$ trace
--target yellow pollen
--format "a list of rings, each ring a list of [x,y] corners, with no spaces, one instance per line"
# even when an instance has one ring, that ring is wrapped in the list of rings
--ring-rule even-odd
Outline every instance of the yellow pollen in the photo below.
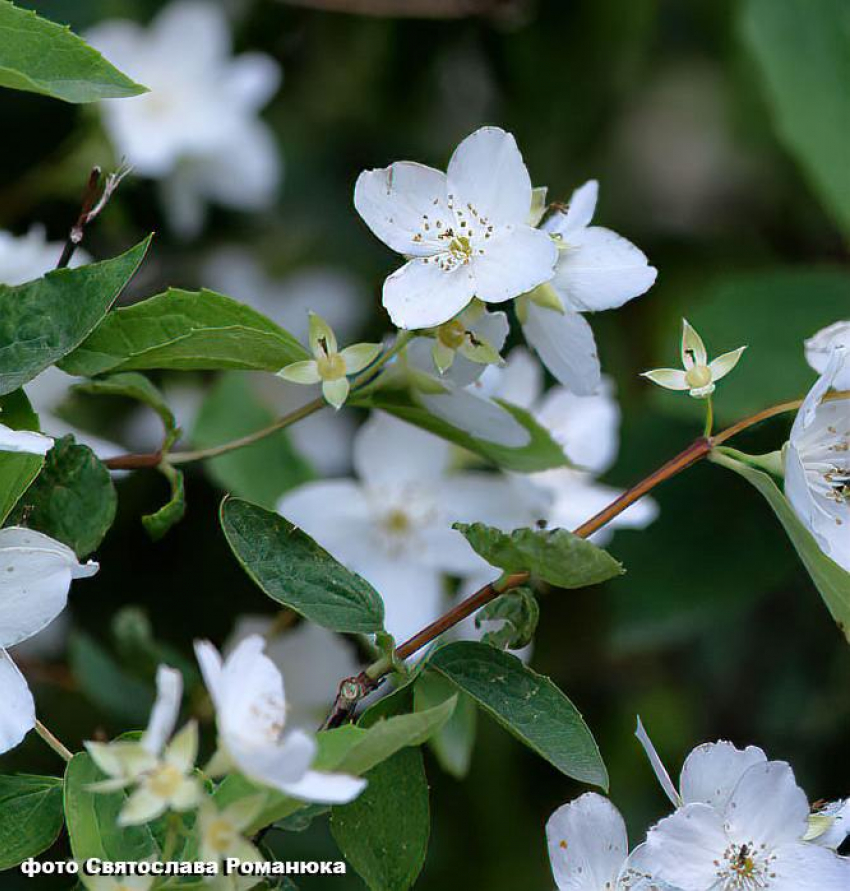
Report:
[[[696,365],[688,370],[685,377],[687,385],[692,389],[701,388],[707,386],[711,383],[712,377],[710,369],[704,365]]]
[[[472,256],[472,249],[468,236],[456,236],[451,240],[449,247],[450,252],[455,255],[465,259]]]

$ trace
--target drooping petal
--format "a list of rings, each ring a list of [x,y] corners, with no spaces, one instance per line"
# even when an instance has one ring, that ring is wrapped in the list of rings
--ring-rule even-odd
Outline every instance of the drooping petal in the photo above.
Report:
[[[165,665],[160,665],[156,674],[157,697],[151,712],[147,728],[141,740],[142,747],[152,754],[159,754],[174,732],[181,705],[183,689],[183,679],[180,672]]]
[[[746,347],[745,346],[721,355],[708,364],[709,370],[711,371],[712,379],[715,382],[721,379],[729,373],[737,364]]]
[[[447,188],[449,195],[454,197],[455,212],[471,213],[470,204],[479,216],[486,217],[491,225],[525,224],[531,208],[532,188],[529,174],[513,136],[498,127],[482,127],[463,140],[455,151],[449,163],[447,173]]]
[[[628,847],[625,823],[616,808],[606,799],[594,793],[588,793],[556,810],[547,822],[546,831],[550,860],[555,881],[560,891],[598,891],[613,887],[628,853]]]
[[[589,395],[595,393],[599,386],[601,378],[601,370],[594,337],[589,324],[577,313],[567,310],[563,314],[537,306],[529,301],[523,332],[529,344],[538,354],[543,362],[556,379],[570,391],[579,395]]]
[[[446,175],[434,169],[414,162],[398,162],[386,168],[363,171],[357,179],[354,195],[355,208],[374,234],[392,249],[407,256],[424,257],[437,253],[445,248],[439,240],[440,233],[454,226],[454,219],[446,203]]]
[[[350,391],[350,384],[347,378],[342,377],[334,380],[325,380],[322,384],[322,390],[324,398],[333,408],[340,409],[347,399]]]
[[[488,399],[481,398],[466,388],[453,388],[449,393],[435,395],[419,394],[417,398],[430,413],[474,437],[509,448],[522,448],[530,442],[530,433],[509,412],[496,402]]]
[[[654,383],[667,389],[679,391],[689,390],[690,387],[686,379],[686,372],[676,369],[662,368],[644,372],[641,375]]]
[[[296,383],[306,385],[318,384],[322,380],[318,370],[318,363],[314,360],[304,360],[289,364],[278,372],[278,376],[286,380]]]
[[[303,801],[330,804],[346,804],[358,797],[367,785],[367,780],[338,773],[327,773],[309,770],[300,780],[287,784],[284,790],[288,795]]]
[[[588,227],[594,215],[598,199],[599,185],[597,180],[590,180],[579,187],[573,192],[569,200],[566,212],[555,213],[547,222],[544,228],[548,231],[558,234],[568,240],[573,236]]]
[[[45,455],[53,446],[54,442],[52,438],[37,432],[24,430],[14,430],[0,423],[0,452],[27,453],[39,455]]]
[[[743,750],[726,741],[699,745],[690,752],[683,765],[680,780],[680,792],[685,803],[702,803],[721,809],[725,808],[734,789],[746,770],[756,764],[765,763],[767,758],[764,752],[758,747],[750,746]]]
[[[696,365],[706,365],[707,361],[707,352],[702,339],[695,329],[693,328],[687,320],[683,319],[683,327],[681,349],[681,355],[683,366],[687,371]]]
[[[473,280],[474,296],[487,303],[498,303],[515,298],[550,280],[553,274],[558,256],[558,249],[549,235],[539,230],[522,225],[494,231],[491,239],[484,243],[483,253],[472,257],[469,266]]]
[[[476,284],[469,265],[460,264],[450,271],[443,271],[432,258],[425,257],[411,260],[386,279],[383,288],[383,305],[387,310],[394,325],[403,329],[419,329],[435,327],[448,321],[460,312],[475,295]]]
[[[296,782],[303,777],[313,762],[317,752],[317,743],[313,737],[302,731],[295,730],[289,733],[282,741],[274,740],[253,739],[247,736],[240,740],[230,741],[229,750],[239,771],[256,783],[283,791],[290,784]]]
[[[35,725],[35,706],[33,698],[26,681],[9,655],[4,649],[0,649],[0,754],[15,748]]]
[[[771,865],[772,877],[770,887],[771,891],[832,891],[846,891],[850,886],[850,858],[839,856],[827,848],[806,844],[794,844],[780,847],[775,853],[775,858]]]
[[[638,716],[635,734],[644,749],[659,783],[674,807],[680,807],[684,802],[675,787],[665,766]]]

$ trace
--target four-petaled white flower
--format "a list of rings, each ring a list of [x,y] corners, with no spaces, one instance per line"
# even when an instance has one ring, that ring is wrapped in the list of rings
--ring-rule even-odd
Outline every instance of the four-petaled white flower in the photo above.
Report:
[[[181,0],[164,7],[147,30],[132,22],[120,20],[98,25],[86,38],[112,62],[148,87],[150,92],[132,99],[102,102],[104,122],[118,153],[141,175],[164,180],[162,193],[176,229],[186,235],[196,235],[202,224],[206,198],[230,207],[252,210],[267,206],[273,199],[280,176],[279,153],[270,129],[258,119],[258,113],[276,91],[280,80],[279,66],[271,57],[254,51],[232,58],[229,24],[220,4]]]
[[[310,313],[309,332],[309,344],[315,359],[295,362],[277,372],[281,378],[296,383],[309,385],[321,383],[324,399],[337,410],[345,403],[350,391],[350,383],[347,377],[363,370],[377,358],[382,348],[381,344],[371,343],[359,343],[339,350],[336,336],[328,324],[315,313]]]
[[[383,302],[395,326],[408,329],[440,326],[461,312],[474,297],[487,303],[507,301],[550,279],[559,253],[551,236],[528,224],[533,198],[531,180],[513,136],[496,127],[483,127],[466,138],[453,153],[446,174],[414,162],[396,162],[387,168],[361,172],[355,188],[354,205],[372,231],[392,249],[408,257],[407,263],[384,281]]]
[[[303,801],[332,804],[351,802],[366,786],[365,780],[343,774],[320,772],[311,769],[317,753],[317,743],[314,737],[298,729],[285,732],[286,704],[283,676],[264,652],[265,641],[255,634],[241,642],[224,660],[210,642],[197,642],[195,646],[197,658],[209,693],[215,708],[218,733],[218,750],[207,770],[214,776],[235,769],[255,783],[271,787]]]
[[[491,327],[498,336],[499,326],[495,317],[500,314],[486,312],[484,305],[475,299],[466,309],[453,319],[437,327],[434,331],[434,340],[431,351],[434,365],[441,375],[453,366],[458,356],[474,364],[480,365],[497,364],[502,360],[498,350],[488,338]]]
[[[833,352],[838,348],[843,348],[850,354],[850,321],[839,321],[819,331],[804,342],[806,361],[820,375],[824,373]],[[833,384],[836,390],[850,390],[850,363],[846,363],[844,370],[836,376]]]
[[[598,183],[590,180],[573,193],[566,212],[557,211],[544,221],[542,229],[553,236],[559,249],[558,261],[552,279],[533,292],[520,298],[517,307],[525,338],[559,382],[573,392],[582,395],[594,394],[600,382],[600,366],[593,332],[581,313],[599,311],[616,308],[646,292],[655,282],[657,271],[637,247],[609,229],[590,225],[597,203]]]
[[[824,372],[805,398],[794,421],[789,440],[784,449],[785,493],[795,512],[810,531],[826,555],[850,572],[850,397],[825,398],[850,365],[850,356],[844,348],[838,348],[833,351]]]
[[[705,346],[700,336],[687,320],[683,320],[683,329],[681,349],[681,356],[684,370],[664,368],[644,372],[642,376],[667,389],[679,391],[689,390],[689,395],[695,398],[705,398],[710,396],[716,388],[716,382],[726,376],[737,364],[746,347],[745,346],[721,355],[709,363]]]
[[[198,748],[198,730],[196,722],[191,721],[171,740],[179,714],[183,690],[182,677],[177,670],[161,665],[157,673],[157,697],[145,732],[139,741],[120,740],[109,743],[86,742],[86,747],[93,761],[108,778],[90,785],[90,790],[96,792],[110,792],[129,787],[135,787],[118,815],[118,825],[125,826],[148,823],[169,810],[184,811],[196,808],[203,796],[203,788],[200,781],[194,774]]]
[[[36,724],[34,701],[26,681],[6,651],[39,633],[65,609],[71,580],[90,577],[98,571],[98,564],[92,561],[81,564],[71,549],[43,534],[22,527],[8,527],[0,531],[0,576],[2,583],[0,590],[0,754],[16,747]]]

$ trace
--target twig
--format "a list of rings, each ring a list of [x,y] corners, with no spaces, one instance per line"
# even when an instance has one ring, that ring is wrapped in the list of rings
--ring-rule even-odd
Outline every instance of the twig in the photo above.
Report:
[[[70,762],[74,756],[69,749],[56,737],[47,728],[41,721],[36,720],[35,729],[38,734],[49,747],[66,762]]]

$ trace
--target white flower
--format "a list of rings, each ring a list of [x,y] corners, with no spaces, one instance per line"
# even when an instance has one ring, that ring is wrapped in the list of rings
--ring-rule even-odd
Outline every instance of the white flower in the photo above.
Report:
[[[309,344],[315,359],[295,362],[278,371],[279,376],[291,382],[307,385],[321,383],[324,399],[338,410],[347,399],[350,391],[349,377],[362,371],[378,357],[382,348],[380,343],[359,343],[339,350],[335,334],[328,324],[315,313],[310,313]]]
[[[346,638],[312,622],[304,621],[293,628],[288,628],[273,636],[266,644],[266,654],[286,679],[287,691],[287,726],[312,731],[320,725],[328,710],[328,704],[333,701],[340,679],[357,674],[360,668],[353,646]],[[252,635],[266,636],[272,631],[275,619],[269,616],[246,616],[239,617],[224,652],[229,653],[243,640]]]
[[[50,437],[37,432],[25,430],[14,430],[0,423],[0,452],[26,453],[40,455],[45,455],[54,446],[54,440]]]
[[[179,714],[183,689],[182,676],[177,670],[161,665],[157,673],[157,697],[145,732],[139,741],[120,740],[109,743],[86,742],[86,747],[93,761],[108,778],[88,787],[95,792],[111,792],[131,786],[135,787],[118,816],[118,825],[125,826],[143,824],[156,819],[168,810],[185,811],[195,808],[203,796],[202,785],[194,773],[198,749],[198,730],[195,721],[190,722],[171,740]]]
[[[616,308],[647,291],[656,280],[657,270],[648,264],[646,256],[630,242],[608,229],[590,225],[598,198],[598,183],[590,180],[572,194],[567,212],[556,212],[544,222],[543,229],[554,237],[560,251],[552,281],[521,300],[518,309],[525,337],[558,381],[573,392],[583,395],[594,394],[600,380],[600,366],[592,330],[580,313]]]
[[[247,840],[245,834],[262,809],[264,797],[259,795],[242,799],[220,810],[212,798],[206,798],[199,809],[197,822],[199,839],[198,858],[201,862],[221,864],[230,857],[245,863],[262,863],[265,859],[253,843]],[[216,878],[209,880],[210,888],[240,891],[256,886],[256,877],[245,877],[235,873],[227,874],[220,872]]]
[[[665,891],[670,887],[652,878],[652,867],[644,846],[639,847],[629,857],[626,827],[620,812],[605,798],[595,793],[588,793],[556,810],[549,819],[546,829],[550,861],[558,891]]]
[[[162,9],[147,30],[129,21],[110,21],[90,31],[87,39],[115,64],[151,89],[149,93],[126,101],[102,102],[104,121],[117,150],[140,175],[165,180],[165,193],[176,229],[186,234],[195,234],[202,224],[204,199],[212,199],[224,205],[249,210],[265,207],[273,198],[280,176],[280,161],[270,129],[258,119],[258,113],[276,91],[281,76],[277,62],[264,54],[252,52],[232,58],[229,25],[220,5],[192,0],[179,0]]]
[[[850,352],[850,321],[839,321],[823,329],[805,341],[805,354],[807,362],[819,375],[824,373],[831,355],[835,349],[841,347]],[[846,363],[844,371],[837,375],[833,383],[836,390],[850,390],[850,363]]]
[[[27,684],[6,650],[34,636],[51,623],[65,608],[70,585],[73,579],[90,577],[98,571],[98,564],[92,561],[81,565],[71,549],[43,534],[20,527],[8,527],[0,531],[0,576],[3,581],[0,590],[0,754],[17,746],[35,725],[35,704]]]
[[[15,286],[29,282],[39,278],[56,267],[64,246],[63,242],[48,242],[44,226],[32,226],[26,235],[16,236],[9,232],[0,230],[0,284]],[[90,262],[90,258],[83,250],[77,249],[69,266],[76,267]]]
[[[246,638],[224,661],[209,642],[197,642],[195,648],[201,670],[216,711],[219,749],[208,770],[215,775],[234,768],[253,782],[271,787],[300,800],[332,804],[349,802],[358,796],[366,784],[364,780],[341,774],[320,772],[310,769],[317,754],[317,743],[313,737],[297,728],[285,733],[286,707],[283,676],[264,652],[265,641],[257,635]]]
[[[809,829],[806,840],[818,845],[836,850],[841,846],[850,834],[850,799],[845,799],[830,802],[817,808],[809,817]]]
[[[157,875],[132,875],[122,876],[117,879],[110,876],[100,875],[91,875],[86,877],[85,887],[91,891],[149,891],[157,880]],[[147,858],[147,862],[156,862],[155,858]]]
[[[813,535],[824,553],[845,569],[850,571],[850,397],[827,399],[828,392],[850,364],[847,351],[839,347],[833,353],[823,374],[807,395],[795,419],[788,442],[784,448],[785,480],[785,494],[797,515]]]
[[[387,630],[401,641],[438,617],[444,600],[444,575],[468,576],[487,566],[471,549],[461,534],[451,529],[452,522],[483,522],[513,529],[532,520],[523,513],[508,480],[492,474],[451,471],[452,447],[445,441],[385,414],[374,412],[355,437],[354,463],[359,479],[339,479],[309,483],[284,495],[277,507],[281,514],[311,535],[336,558],[370,582],[385,600]]]
[[[409,258],[406,264],[384,281],[383,302],[394,324],[401,328],[428,328],[443,324],[462,311],[474,297],[487,303],[507,301],[551,279],[558,252],[551,237],[527,224],[532,204],[531,180],[513,136],[496,127],[483,127],[466,138],[454,151],[446,174],[413,162],[398,162],[385,169],[366,171],[360,174],[355,188],[354,205],[372,231],[391,248]]]
[[[688,390],[691,397],[698,398],[706,398],[714,392],[717,382],[728,374],[737,364],[746,347],[745,346],[721,355],[709,363],[705,346],[700,336],[687,320],[683,320],[683,330],[681,348],[681,356],[684,370],[664,368],[644,372],[642,375],[663,388],[678,391]]]

